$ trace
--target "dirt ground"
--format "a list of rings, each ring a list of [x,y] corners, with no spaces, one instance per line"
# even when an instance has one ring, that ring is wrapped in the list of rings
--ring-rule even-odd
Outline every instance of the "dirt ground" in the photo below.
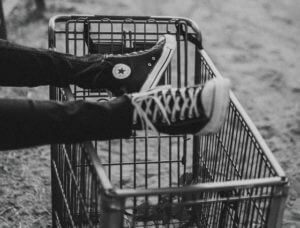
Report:
[[[47,0],[47,11],[44,18],[38,18],[33,12],[34,7],[30,1],[4,0],[4,6],[9,40],[28,46],[48,48],[47,33],[48,20],[51,16],[59,14],[75,14],[84,13],[88,14],[143,15],[169,15],[189,17],[197,23],[203,35],[205,48],[222,74],[231,79],[234,91],[247,112],[256,125],[288,176],[291,184],[282,227],[300,227],[300,97],[300,1],[296,0],[230,0],[226,1],[218,0],[191,0],[187,1],[177,0],[153,1],[129,0],[113,0],[109,1],[99,0],[74,1],[68,0]],[[0,227],[51,227],[51,207],[49,146],[44,146],[21,150],[5,151],[0,153]],[[2,88],[0,90],[0,97],[12,97],[48,99],[48,88]]]

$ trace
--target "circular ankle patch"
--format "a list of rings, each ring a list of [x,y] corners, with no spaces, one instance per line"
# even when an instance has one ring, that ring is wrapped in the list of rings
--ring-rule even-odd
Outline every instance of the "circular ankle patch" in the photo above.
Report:
[[[113,76],[118,79],[124,79],[128,77],[131,73],[131,69],[128,65],[124,64],[117,64],[113,67],[112,72]]]

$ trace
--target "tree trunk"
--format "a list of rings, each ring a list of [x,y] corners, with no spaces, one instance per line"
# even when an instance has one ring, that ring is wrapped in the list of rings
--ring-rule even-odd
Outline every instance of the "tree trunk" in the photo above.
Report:
[[[44,12],[46,9],[45,1],[43,0],[35,0],[36,6],[36,10],[40,12]]]
[[[7,39],[7,37],[6,28],[4,15],[3,8],[2,0],[0,0],[0,38],[3,39]]]

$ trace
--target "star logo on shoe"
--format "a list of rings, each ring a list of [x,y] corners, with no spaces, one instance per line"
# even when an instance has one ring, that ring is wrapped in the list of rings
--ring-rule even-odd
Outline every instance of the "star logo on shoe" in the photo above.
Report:
[[[124,79],[128,77],[131,73],[131,69],[128,65],[124,64],[117,64],[113,67],[112,72],[114,77],[118,79]]]

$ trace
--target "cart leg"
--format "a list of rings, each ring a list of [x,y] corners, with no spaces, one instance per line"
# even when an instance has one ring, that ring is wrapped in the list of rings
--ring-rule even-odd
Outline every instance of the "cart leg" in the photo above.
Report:
[[[274,192],[275,196],[273,198],[271,202],[269,215],[267,227],[270,228],[281,228],[282,226],[283,215],[285,206],[286,198],[287,200],[289,186],[287,184],[285,187],[281,188],[276,188]],[[276,196],[277,194],[282,196]],[[278,191],[283,191],[281,192]]]
[[[123,227],[123,215],[124,203],[124,199],[120,198],[114,198],[107,196],[104,195],[101,200],[101,223],[100,227],[107,228],[119,228]]]

